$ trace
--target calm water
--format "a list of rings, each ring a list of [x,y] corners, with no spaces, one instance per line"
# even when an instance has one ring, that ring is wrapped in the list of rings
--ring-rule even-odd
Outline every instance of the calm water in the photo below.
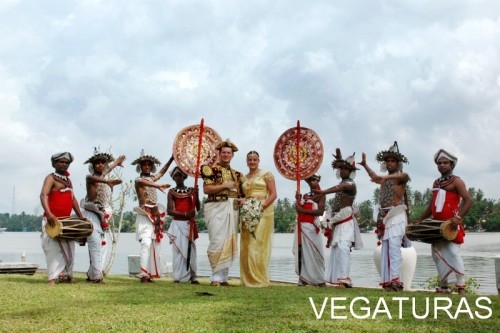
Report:
[[[462,245],[461,253],[465,263],[466,275],[475,278],[480,285],[479,294],[497,294],[494,260],[495,256],[500,255],[500,233],[467,233],[466,242]],[[5,232],[0,235],[0,260],[4,262],[20,261],[23,251],[28,262],[35,263],[41,268],[46,268],[45,258],[41,248],[39,233],[35,232]],[[362,234],[365,249],[352,252],[351,277],[355,286],[377,287],[379,280],[378,274],[372,258],[376,243],[375,234]],[[291,248],[293,241],[293,234],[275,234],[270,271],[271,280],[297,282],[297,277],[294,271],[294,259]],[[430,252],[430,245],[418,242],[412,242],[418,254],[416,270],[412,285],[416,289],[424,289],[428,278],[437,274]],[[128,274],[128,255],[137,255],[139,251],[139,244],[135,239],[135,234],[129,233],[122,233],[118,242],[117,255],[110,274]],[[211,272],[206,253],[208,242],[208,234],[202,233],[197,241],[198,259],[198,275],[203,276],[209,276]],[[75,271],[85,272],[88,267],[88,257],[87,248],[76,245]],[[171,262],[171,246],[164,240],[161,253],[167,260]],[[230,269],[230,276],[239,277],[239,264],[237,260]],[[330,250],[325,248],[325,262],[328,263]]]

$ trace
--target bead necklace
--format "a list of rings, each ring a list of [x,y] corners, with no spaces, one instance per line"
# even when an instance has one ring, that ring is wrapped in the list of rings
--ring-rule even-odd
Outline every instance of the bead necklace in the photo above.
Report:
[[[451,174],[450,176],[442,177],[438,178],[437,182],[441,184],[442,183],[448,181],[452,176]]]
[[[54,179],[58,182],[62,184],[66,187],[67,187],[71,188],[72,186],[71,182],[67,176],[65,175],[61,175],[54,172],[55,173],[52,173]]]
[[[180,189],[176,187],[174,188],[173,189],[174,192],[184,194],[189,192],[189,188],[186,187],[182,189]]]

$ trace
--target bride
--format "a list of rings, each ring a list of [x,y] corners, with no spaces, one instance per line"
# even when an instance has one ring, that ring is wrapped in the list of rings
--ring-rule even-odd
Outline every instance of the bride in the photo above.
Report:
[[[252,287],[266,287],[270,285],[269,276],[269,266],[271,254],[272,242],[272,236],[274,232],[274,202],[277,197],[274,175],[270,172],[259,169],[259,164],[260,160],[259,155],[256,151],[250,151],[247,155],[246,159],[249,170],[248,174],[242,178],[242,187],[246,198],[241,200],[242,207],[240,213],[241,226],[240,255],[240,270],[241,282],[243,286]],[[242,214],[243,211],[250,212],[256,208],[247,206],[254,205],[258,207],[257,214],[258,224],[255,226],[244,219],[252,214]],[[251,229],[255,228],[254,230],[250,230],[245,226],[252,225]]]

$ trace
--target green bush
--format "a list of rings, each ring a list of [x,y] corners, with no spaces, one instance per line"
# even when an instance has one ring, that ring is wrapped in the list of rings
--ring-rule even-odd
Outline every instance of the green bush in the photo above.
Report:
[[[465,281],[466,289],[465,287],[466,293],[467,294],[469,294],[476,295],[479,287],[481,287],[476,278],[470,277]],[[435,275],[435,276],[429,278],[425,281],[425,285],[422,286],[430,290],[433,290],[441,286],[440,281],[439,275]],[[448,287],[452,290],[450,291],[457,293],[458,291],[457,287],[455,285],[451,285]]]

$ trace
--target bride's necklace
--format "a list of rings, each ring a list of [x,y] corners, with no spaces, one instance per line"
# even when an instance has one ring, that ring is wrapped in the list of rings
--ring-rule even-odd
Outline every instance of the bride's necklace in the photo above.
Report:
[[[256,169],[255,172],[249,172],[248,176],[247,178],[251,179],[255,177],[257,174],[258,176],[258,174],[260,170],[258,169]]]

